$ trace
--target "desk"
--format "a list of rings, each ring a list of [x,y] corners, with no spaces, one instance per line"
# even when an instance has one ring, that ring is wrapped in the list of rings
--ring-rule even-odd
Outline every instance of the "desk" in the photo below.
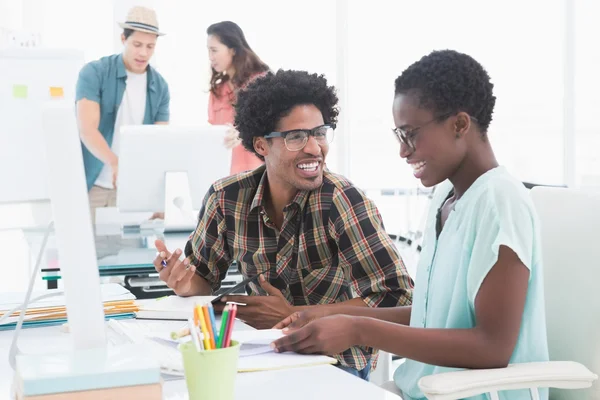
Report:
[[[274,371],[269,371],[238,374],[236,380],[236,399],[243,400],[250,400],[254,399],[269,400],[341,399],[346,400],[360,399],[379,400],[398,400],[399,397],[376,386],[351,375],[333,366],[320,366]],[[19,341],[20,349],[28,353],[54,352],[67,350],[69,344],[67,334],[62,332],[60,327],[31,328],[21,331]],[[13,372],[8,363],[9,348],[14,331],[2,331],[0,335],[0,398],[9,399],[13,376]],[[187,391],[184,379],[165,382],[163,386],[164,400],[182,400],[187,399]]]
[[[157,276],[153,262],[156,256],[155,240],[159,239],[164,241],[169,249],[184,248],[189,236],[189,233],[165,233],[159,230],[136,230],[124,231],[119,227],[107,227],[103,224],[103,229],[95,231],[95,242],[100,277],[123,277],[124,286],[138,298],[154,298],[174,294]],[[45,260],[41,270],[42,279],[48,282],[48,289],[54,289],[58,287],[58,281],[61,277],[59,264],[55,241],[52,232],[45,250]],[[23,229],[24,235],[28,242],[32,255],[36,258],[46,230],[39,228]],[[221,290],[225,290],[244,280],[237,270],[237,266],[233,264],[226,278],[223,282]]]

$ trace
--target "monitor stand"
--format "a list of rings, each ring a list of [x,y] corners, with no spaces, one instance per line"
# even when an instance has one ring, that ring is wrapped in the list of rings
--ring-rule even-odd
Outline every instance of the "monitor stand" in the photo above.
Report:
[[[165,232],[190,232],[194,231],[197,225],[197,212],[193,210],[191,193],[188,175],[186,171],[180,171],[176,172],[166,172],[165,177],[165,217],[164,228]]]

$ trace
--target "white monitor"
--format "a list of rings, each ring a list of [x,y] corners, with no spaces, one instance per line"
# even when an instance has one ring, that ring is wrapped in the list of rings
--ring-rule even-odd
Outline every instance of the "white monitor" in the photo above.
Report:
[[[231,163],[231,150],[224,147],[224,139],[228,126],[204,126],[190,127],[170,125],[123,126],[120,131],[119,172],[117,184],[117,206],[120,212],[165,212],[165,231],[190,231],[196,228],[198,211],[210,186],[217,180],[229,175]]]
[[[71,103],[63,100],[62,102],[52,102],[45,105],[42,112],[42,119],[45,141],[48,176],[48,187],[52,208],[61,273],[63,277],[69,330],[76,350],[106,347],[106,339],[99,273],[86,184],[81,148],[76,120]]]

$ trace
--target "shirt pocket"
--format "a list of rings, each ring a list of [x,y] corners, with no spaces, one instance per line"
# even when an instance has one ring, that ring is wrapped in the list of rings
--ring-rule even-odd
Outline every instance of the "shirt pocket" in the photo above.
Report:
[[[333,251],[337,247],[335,243],[326,233],[324,228],[317,231],[310,239],[304,243],[306,258],[305,262],[301,262],[300,266],[302,270],[302,275],[305,276],[314,272],[323,272],[323,270],[332,267],[333,259]]]

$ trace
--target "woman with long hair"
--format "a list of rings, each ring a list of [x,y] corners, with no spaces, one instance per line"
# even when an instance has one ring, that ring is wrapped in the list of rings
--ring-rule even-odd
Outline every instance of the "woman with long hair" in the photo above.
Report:
[[[244,87],[252,80],[268,71],[269,67],[257,56],[248,43],[242,30],[236,23],[229,21],[223,21],[209,26],[207,30],[207,45],[212,72],[210,83],[210,93],[208,109],[208,120],[211,125],[233,125],[234,119],[234,105],[237,92]],[[225,145],[233,150],[230,174],[234,174],[255,169],[263,163],[256,155],[248,151],[242,146],[236,130],[232,128],[225,140]]]

